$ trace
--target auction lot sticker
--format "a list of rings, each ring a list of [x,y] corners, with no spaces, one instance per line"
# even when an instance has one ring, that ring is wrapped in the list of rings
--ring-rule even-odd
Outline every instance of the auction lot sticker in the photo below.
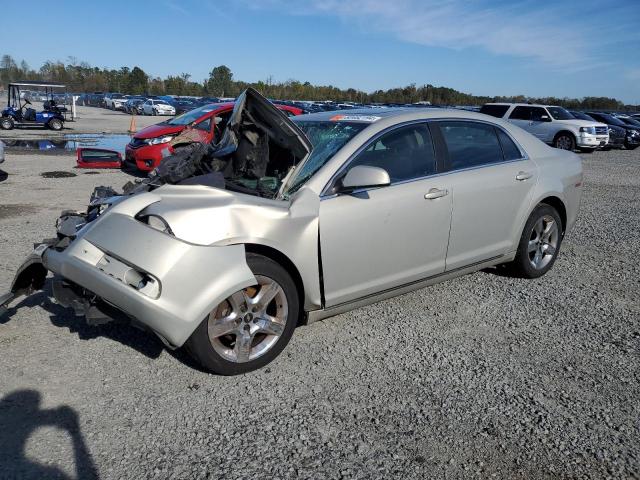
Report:
[[[370,115],[336,115],[330,118],[331,121],[357,121],[370,122],[374,122],[382,118],[382,117]]]

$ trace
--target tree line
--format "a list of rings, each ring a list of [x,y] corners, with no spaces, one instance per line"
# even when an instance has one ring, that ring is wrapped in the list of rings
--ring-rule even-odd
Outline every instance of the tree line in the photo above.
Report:
[[[0,91],[8,82],[20,80],[63,82],[71,92],[116,92],[132,94],[234,97],[247,87],[253,87],[269,98],[296,100],[331,100],[340,102],[379,103],[401,103],[429,102],[434,105],[480,105],[487,102],[527,102],[558,105],[572,109],[637,110],[640,106],[626,105],[614,98],[603,97],[565,98],[548,97],[535,98],[522,95],[512,96],[476,96],[445,87],[439,87],[428,84],[417,86],[413,84],[400,88],[367,92],[351,88],[343,89],[333,86],[321,86],[295,80],[276,82],[271,76],[265,80],[251,83],[234,79],[232,72],[225,64],[212,69],[208,78],[201,82],[193,81],[190,74],[169,75],[165,78],[149,75],[138,66],[115,69],[93,67],[72,57],[65,62],[57,61],[47,61],[38,69],[33,69],[23,60],[19,62],[6,54],[0,58]]]

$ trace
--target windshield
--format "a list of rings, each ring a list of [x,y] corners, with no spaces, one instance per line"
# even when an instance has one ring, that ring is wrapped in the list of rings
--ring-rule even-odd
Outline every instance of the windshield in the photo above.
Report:
[[[215,110],[215,107],[210,105],[205,105],[205,106],[191,110],[173,118],[165,123],[172,125],[187,125],[195,121],[205,114]]]
[[[633,127],[638,127],[640,126],[640,122],[635,119],[629,118],[624,118],[623,121],[625,123],[628,125],[635,126]]]
[[[625,123],[623,122],[619,119],[611,115],[601,113],[597,115],[599,115],[605,123],[618,126],[625,126]]]
[[[298,190],[350,140],[357,134],[369,125],[367,123],[323,121],[296,121],[297,126],[306,134],[312,144],[313,149],[306,161],[299,166],[288,182],[283,192],[283,196],[287,198]]]
[[[574,119],[573,115],[570,113],[565,109],[561,107],[547,107],[548,112],[549,112],[553,119],[558,120],[570,120]]]
[[[590,121],[594,121],[596,120],[586,114],[581,112],[571,112],[573,116],[577,119],[585,120]]]

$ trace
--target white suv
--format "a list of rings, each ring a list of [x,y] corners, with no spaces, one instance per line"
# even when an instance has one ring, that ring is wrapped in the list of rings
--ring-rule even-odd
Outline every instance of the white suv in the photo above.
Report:
[[[578,148],[581,152],[590,153],[597,148],[606,145],[610,139],[607,124],[577,119],[564,108],[555,106],[507,103],[488,103],[481,108],[480,112],[498,118],[504,119],[520,127],[546,143],[560,149],[571,150]]]

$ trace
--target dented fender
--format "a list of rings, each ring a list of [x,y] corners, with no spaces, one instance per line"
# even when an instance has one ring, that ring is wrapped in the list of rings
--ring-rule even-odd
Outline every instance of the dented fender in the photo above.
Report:
[[[82,287],[138,320],[175,347],[182,346],[195,329],[217,305],[233,293],[256,283],[256,279],[246,264],[244,245],[214,246],[194,245],[154,229],[123,213],[127,202],[123,202],[118,209],[110,210],[97,221],[80,231],[77,238],[63,252],[48,248],[43,255],[43,263],[47,269]]]

